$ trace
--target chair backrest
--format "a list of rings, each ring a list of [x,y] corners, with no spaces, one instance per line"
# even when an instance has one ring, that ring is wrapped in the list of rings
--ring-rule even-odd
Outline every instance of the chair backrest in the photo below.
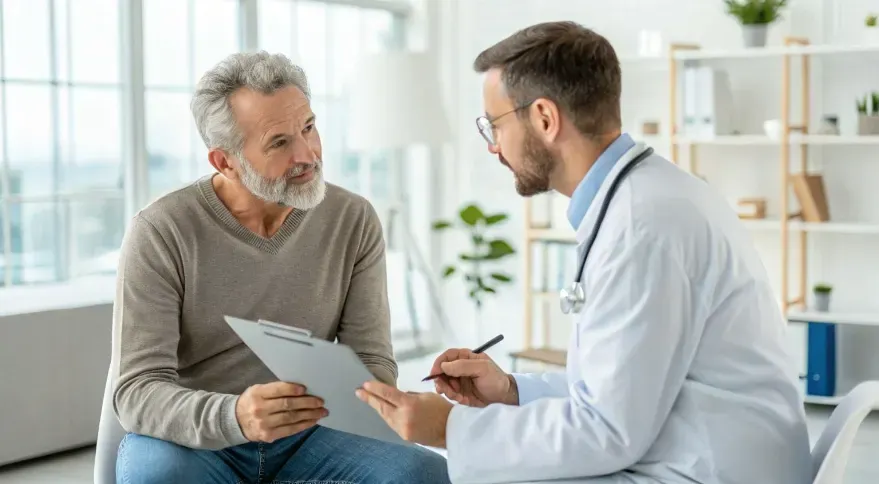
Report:
[[[874,408],[879,408],[879,381],[866,381],[859,384],[849,392],[835,408],[811,453],[812,459],[812,484],[835,484],[843,482],[845,470],[848,462],[850,451],[861,423]]]
[[[94,484],[116,484],[115,468],[118,447],[126,432],[117,419],[113,406],[112,375],[112,364],[107,374],[97,439],[94,473]]]

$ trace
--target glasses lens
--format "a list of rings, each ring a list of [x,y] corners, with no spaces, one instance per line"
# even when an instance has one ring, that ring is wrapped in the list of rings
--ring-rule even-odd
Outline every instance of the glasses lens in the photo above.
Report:
[[[495,144],[491,124],[486,117],[481,117],[477,119],[477,125],[480,132],[482,136],[489,144],[493,145]]]

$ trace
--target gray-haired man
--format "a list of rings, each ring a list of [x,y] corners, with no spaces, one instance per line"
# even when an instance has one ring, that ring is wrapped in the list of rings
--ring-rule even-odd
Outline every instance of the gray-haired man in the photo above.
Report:
[[[192,99],[193,115],[216,173],[158,199],[134,217],[121,254],[114,320],[114,348],[119,364],[114,396],[116,412],[128,434],[119,447],[117,480],[127,483],[353,482],[372,483],[448,482],[445,459],[423,448],[386,444],[316,426],[326,413],[321,401],[297,384],[279,382],[223,321],[223,315],[278,321],[309,329],[316,336],[350,345],[379,381],[394,385],[397,371],[390,342],[384,246],[380,223],[372,206],[361,197],[324,182],[322,175],[321,145],[304,72],[280,54],[250,53],[232,55],[204,75]]]

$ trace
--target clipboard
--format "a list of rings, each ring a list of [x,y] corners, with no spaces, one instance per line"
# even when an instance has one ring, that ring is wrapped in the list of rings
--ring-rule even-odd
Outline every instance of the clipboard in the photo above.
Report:
[[[355,390],[374,377],[350,347],[311,337],[309,332],[293,327],[262,320],[256,322],[229,316],[223,316],[227,323],[243,341],[280,381],[299,383],[306,386],[308,394],[322,398],[329,413],[327,417],[320,420],[319,425],[339,431],[392,443],[405,444],[404,440],[390,428],[374,409],[356,397]]]

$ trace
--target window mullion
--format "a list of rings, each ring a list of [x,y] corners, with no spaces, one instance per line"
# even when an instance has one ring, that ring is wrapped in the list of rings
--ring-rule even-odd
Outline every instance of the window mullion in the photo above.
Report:
[[[5,45],[4,36],[0,34],[0,136],[2,136],[2,164],[0,164],[0,210],[2,210],[2,224],[1,228],[3,236],[1,254],[3,259],[3,287],[9,287],[12,283],[12,235],[11,208],[8,200],[11,190],[9,175],[11,170],[9,160],[7,127],[8,123],[6,95],[5,68]],[[0,2],[0,32],[4,32],[4,8]]]
[[[259,25],[258,4],[259,0],[239,0],[239,43],[241,48],[245,51],[253,52],[259,48],[259,40],[258,23]]]
[[[55,257],[56,279],[65,280],[69,272],[69,228],[62,216],[61,198],[53,197],[53,216],[55,231]],[[56,83],[50,86],[50,99],[52,115],[51,120],[52,155],[52,193],[58,193],[61,187],[60,130],[60,103],[59,88]],[[49,10],[49,47],[50,79],[53,84],[58,82],[58,58],[59,54],[56,36],[56,8],[54,0],[47,0]]]
[[[149,177],[146,141],[145,114],[144,56],[143,41],[143,0],[121,0],[120,17],[121,68],[123,125],[123,153],[125,180],[124,184],[126,209],[126,220],[130,219],[140,208],[146,204],[149,185]]]

